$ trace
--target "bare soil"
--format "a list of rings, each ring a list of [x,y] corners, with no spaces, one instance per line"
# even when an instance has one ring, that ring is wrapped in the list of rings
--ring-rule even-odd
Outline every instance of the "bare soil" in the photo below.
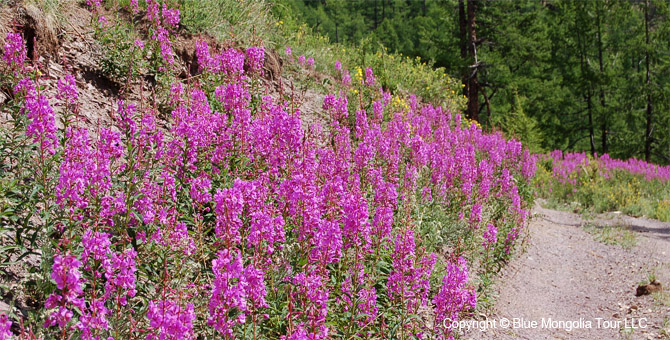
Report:
[[[625,216],[614,213],[602,214],[588,220],[577,214],[546,209],[537,205],[534,210],[534,216],[527,231],[526,245],[523,252],[514,258],[494,285],[495,304],[488,311],[477,316],[476,320],[491,320],[486,330],[474,329],[466,330],[462,338],[469,339],[670,339],[670,294],[667,290],[670,278],[670,224],[648,219]],[[626,248],[619,244],[607,244],[598,240],[598,231],[604,226],[619,226],[632,232],[636,245]],[[666,293],[636,297],[636,290],[639,284],[649,283],[651,273],[666,289]],[[505,319],[510,321],[510,327],[501,326]],[[555,321],[569,321],[573,326],[571,330],[568,324]],[[594,226],[587,233],[586,224]],[[497,322],[496,327],[490,326],[493,321]],[[531,325],[534,320],[538,326]],[[519,324],[523,320],[525,327]]]

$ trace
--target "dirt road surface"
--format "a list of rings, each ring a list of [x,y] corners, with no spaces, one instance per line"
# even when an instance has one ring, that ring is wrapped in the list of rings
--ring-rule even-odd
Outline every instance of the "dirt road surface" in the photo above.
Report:
[[[577,214],[546,209],[537,205],[534,211],[535,215],[529,227],[524,251],[514,258],[493,286],[495,304],[489,311],[476,316],[476,320],[489,320],[479,329],[463,330],[463,339],[670,339],[670,228],[670,224],[647,219],[630,217],[615,213],[603,214],[587,219]],[[665,293],[636,297],[636,289],[640,283],[649,283],[650,275],[664,285]]]

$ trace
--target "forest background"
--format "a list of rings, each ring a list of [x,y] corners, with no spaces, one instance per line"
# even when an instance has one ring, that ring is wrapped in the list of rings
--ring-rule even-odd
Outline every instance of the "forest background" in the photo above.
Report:
[[[351,1],[345,0],[288,0],[280,3],[317,32],[336,44],[355,45],[366,51],[385,49],[445,70],[446,74],[462,81],[463,94],[467,99],[467,116],[480,122],[485,129],[500,129],[520,139],[535,152],[556,149],[604,154],[623,159],[634,157],[662,164],[670,164],[670,75],[668,71],[670,54],[670,3],[662,1],[631,1],[627,0],[587,1],[373,0]]]

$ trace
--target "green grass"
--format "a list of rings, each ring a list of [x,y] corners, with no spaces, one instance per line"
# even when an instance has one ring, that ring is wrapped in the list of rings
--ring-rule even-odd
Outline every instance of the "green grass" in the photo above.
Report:
[[[621,225],[609,226],[598,226],[588,222],[584,227],[584,230],[593,235],[595,240],[610,245],[618,245],[625,249],[630,249],[637,245],[637,239],[635,233],[630,230],[628,226]]]
[[[620,333],[623,339],[634,339],[633,335],[634,333],[634,329],[632,328],[621,328]]]
[[[666,291],[660,291],[662,292],[657,292],[652,294],[652,296],[656,304],[665,307],[670,307],[670,292]]]
[[[25,0],[25,5],[30,5],[34,6],[38,9],[44,14],[45,20],[47,25],[53,28],[58,27],[62,27],[66,24],[66,20],[62,10],[65,3],[70,2],[75,2],[75,0]]]
[[[664,317],[662,327],[659,334],[661,337],[661,339],[670,339],[670,317]]]
[[[207,32],[221,41],[232,39],[244,45],[251,45],[262,44],[267,47],[277,48],[279,43],[275,26],[276,22],[271,13],[272,3],[262,0],[179,0],[181,12],[181,22],[191,33]]]

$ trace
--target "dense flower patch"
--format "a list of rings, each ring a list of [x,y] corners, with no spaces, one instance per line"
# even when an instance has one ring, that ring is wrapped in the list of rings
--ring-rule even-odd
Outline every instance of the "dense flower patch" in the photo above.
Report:
[[[441,323],[467,315],[477,305],[471,269],[489,270],[494,262],[508,256],[529,214],[522,195],[535,171],[535,159],[519,142],[506,140],[499,134],[486,134],[447,109],[421,103],[415,96],[397,97],[377,86],[373,68],[366,68],[353,83],[344,64],[335,65],[342,79],[323,103],[326,121],[302,128],[302,114],[289,96],[273,96],[262,84],[264,47],[211,49],[204,41],[198,42],[196,53],[202,74],[194,81],[174,79],[164,97],[136,103],[119,97],[111,125],[89,130],[80,124],[73,104],[79,99],[72,75],[58,81],[59,96],[53,104],[40,91],[40,82],[26,62],[20,35],[10,35],[5,48],[5,67],[16,72],[15,99],[28,119],[26,134],[36,145],[35,163],[45,206],[54,206],[54,214],[43,216],[57,225],[50,233],[53,250],[43,260],[50,267],[44,328],[45,337],[93,339],[168,339],[223,338],[296,339],[450,337],[453,333]],[[154,33],[146,46],[162,59],[160,70],[169,76],[176,59],[170,44],[179,22],[179,11],[147,0],[146,14]],[[438,231],[453,233],[454,243],[439,240],[423,227],[437,211],[444,215]],[[53,105],[64,106],[65,129],[57,131]],[[302,56],[291,62],[310,69],[315,61]],[[0,332],[10,323],[2,316]]]
[[[535,180],[536,185],[540,194],[556,203],[567,204],[574,202],[581,204],[580,209],[592,209],[598,212],[617,210],[630,214],[638,216],[642,215],[663,220],[670,220],[670,186],[667,182],[670,178],[670,166],[660,166],[632,158],[627,160],[612,159],[608,154],[590,156],[585,153],[570,153],[557,150],[540,157],[539,163],[541,165]]]
[[[544,159],[551,162],[552,173],[560,182],[576,184],[575,177],[583,167],[589,166],[589,162],[597,162],[601,174],[607,176],[614,171],[625,171],[635,175],[639,175],[643,177],[647,180],[652,180],[656,179],[666,183],[670,178],[670,166],[662,166],[649,163],[633,158],[627,160],[613,159],[607,154],[590,157],[585,153],[572,153],[568,152],[564,153],[558,149],[544,156]]]

